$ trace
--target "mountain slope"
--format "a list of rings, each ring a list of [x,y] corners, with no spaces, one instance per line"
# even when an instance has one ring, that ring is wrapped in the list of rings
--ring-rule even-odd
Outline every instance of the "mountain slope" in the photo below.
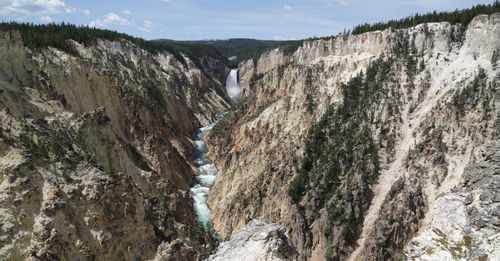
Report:
[[[0,33],[0,211],[1,234],[0,255],[2,260],[32,259],[37,260],[132,260],[152,258],[161,242],[180,238],[193,248],[191,258],[206,256],[217,243],[197,224],[188,190],[193,178],[195,168],[191,160],[193,145],[191,134],[198,127],[213,121],[216,114],[227,109],[228,99],[218,78],[229,70],[222,62],[206,57],[205,69],[198,66],[186,55],[181,62],[171,53],[163,51],[154,54],[125,39],[106,40],[97,38],[95,43],[86,45],[70,40],[65,40],[75,50],[75,56],[52,47],[26,48],[18,31],[8,31]]]
[[[369,32],[357,35],[341,35],[333,38],[307,41],[290,56],[277,49],[264,53],[256,62],[250,61],[240,63],[240,82],[245,91],[242,99],[209,136],[210,153],[219,169],[219,175],[209,196],[209,203],[213,210],[214,228],[222,238],[229,239],[252,218],[283,224],[303,258],[314,260],[332,259],[404,259],[403,248],[411,238],[428,225],[434,217],[433,209],[434,199],[459,183],[461,172],[471,160],[470,154],[487,140],[497,138],[500,123],[498,109],[500,99],[498,91],[499,75],[496,55],[500,47],[500,14],[476,16],[463,31],[461,26],[444,22],[423,24],[408,28]]]

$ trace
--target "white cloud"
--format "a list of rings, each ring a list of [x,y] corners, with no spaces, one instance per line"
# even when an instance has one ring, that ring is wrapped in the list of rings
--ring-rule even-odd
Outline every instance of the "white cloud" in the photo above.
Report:
[[[161,0],[164,2],[170,2],[170,0]]]
[[[41,18],[40,16],[40,21],[45,23],[49,23],[54,21],[53,20],[52,17],[48,16],[42,16]]]
[[[122,10],[122,13],[126,14],[127,15],[133,14],[132,13],[132,11],[128,10]]]
[[[109,24],[128,25],[132,25],[133,23],[126,19],[119,16],[114,13],[107,13],[109,14],[105,15],[103,20],[99,19],[94,20],[89,23],[89,26],[92,27],[103,27]]]
[[[288,5],[284,5],[284,9],[287,10],[291,10],[292,8],[292,7]]]
[[[145,20],[142,27],[139,27],[136,29],[147,32],[152,33],[151,27],[152,28],[154,24],[153,22],[149,20]]]
[[[281,36],[274,36],[273,39],[278,41],[282,41],[287,39]]]
[[[145,20],[144,23],[144,27],[149,28],[151,28],[153,26],[153,22],[149,20]]]
[[[347,1],[341,0],[337,0],[338,3],[343,6],[349,6],[350,5]]]
[[[51,14],[70,13],[75,12],[76,8],[67,6],[64,1],[58,0],[0,0],[0,15],[7,16],[23,17],[34,16],[46,16]]]
[[[83,11],[86,16],[89,16],[90,14],[90,10],[86,9]]]

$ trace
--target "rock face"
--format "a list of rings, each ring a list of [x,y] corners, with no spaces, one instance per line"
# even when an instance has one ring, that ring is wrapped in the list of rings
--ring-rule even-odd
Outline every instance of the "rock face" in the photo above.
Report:
[[[192,246],[191,259],[207,255],[216,242],[204,233],[197,223],[188,191],[195,169],[191,162],[193,143],[191,136],[193,130],[212,121],[217,113],[224,111],[228,105],[228,97],[219,95],[224,93],[218,78],[227,68],[214,61],[204,62],[205,69],[198,68],[187,58],[183,64],[166,52],[154,55],[125,40],[107,41],[99,40],[95,45],[85,46],[72,42],[80,56],[75,57],[53,48],[32,49],[24,48],[19,32],[0,32],[0,260],[133,260],[153,258],[159,244],[178,239]],[[215,75],[204,73],[211,66]]]
[[[464,31],[460,26],[447,23],[429,23],[407,29],[370,32],[359,35],[343,35],[326,40],[307,41],[293,54],[288,55],[277,49],[263,55],[255,61],[240,63],[240,83],[245,92],[233,109],[213,130],[208,137],[211,156],[220,172],[208,199],[216,232],[226,241],[234,236],[253,218],[282,224],[303,259],[317,260],[332,259],[371,260],[404,259],[403,249],[413,236],[429,227],[434,214],[437,195],[448,192],[460,182],[463,170],[472,160],[473,152],[485,142],[499,137],[500,79],[498,62],[494,55],[500,48],[500,14],[477,16]],[[295,203],[286,190],[294,179],[300,184]]]
[[[211,255],[207,260],[214,261],[239,260],[251,261],[252,260],[295,260],[298,255],[294,247],[288,245],[286,236],[285,235],[285,229],[281,226],[277,224],[268,224],[262,221],[256,220],[251,220],[231,241],[221,243],[215,254]]]
[[[500,260],[500,220],[500,141],[490,141],[475,153],[475,160],[473,164],[465,168],[461,177],[463,181],[449,192],[437,196],[434,203],[434,212],[430,225],[411,240],[405,249],[405,253],[410,260]]]
[[[188,261],[195,260],[199,255],[199,250],[196,249],[197,247],[190,246],[189,242],[182,239],[176,239],[169,242],[162,242],[158,247],[156,255],[153,261]]]

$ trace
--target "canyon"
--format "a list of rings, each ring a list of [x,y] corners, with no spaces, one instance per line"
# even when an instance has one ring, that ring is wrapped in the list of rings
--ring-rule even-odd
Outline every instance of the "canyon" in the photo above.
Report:
[[[281,49],[272,50],[255,59],[240,63],[240,77],[243,94],[235,106],[208,136],[209,154],[220,171],[208,199],[216,233],[226,240],[232,238],[253,218],[283,225],[302,258],[309,260],[377,260],[413,258],[427,256],[424,260],[441,260],[442,254],[430,249],[441,249],[435,239],[424,248],[416,248],[408,242],[425,242],[424,236],[441,214],[435,209],[446,204],[442,196],[460,185],[465,167],[474,162],[473,154],[488,140],[498,139],[499,122],[499,72],[494,55],[500,47],[500,16],[495,14],[475,17],[465,30],[447,22],[423,24],[406,29],[377,31],[304,42],[294,53],[287,54]],[[492,260],[497,259],[496,252],[483,251],[488,246],[478,237],[464,237],[453,242],[461,250],[440,250],[468,260],[466,252],[478,251]],[[301,171],[307,171],[296,204],[285,188],[301,178]],[[305,169],[303,159],[309,155],[309,169]],[[437,234],[444,238],[452,237],[441,230]],[[350,143],[341,138],[355,140]]]
[[[0,210],[1,230],[0,260],[16,260],[27,258],[34,260],[132,260],[154,258],[159,244],[177,238],[192,248],[186,258],[191,259],[208,254],[217,242],[199,226],[188,191],[196,172],[191,156],[194,146],[191,134],[196,128],[214,121],[216,114],[227,110],[230,100],[224,93],[222,85],[229,70],[219,61],[204,62],[222,75],[222,79],[204,72],[210,70],[197,66],[188,57],[184,64],[168,52],[153,54],[126,40],[99,40],[95,45],[85,46],[75,41],[71,42],[80,55],[73,56],[54,48],[32,49],[24,47],[19,31],[0,33],[0,116],[1,120],[0,145]]]
[[[499,204],[500,144],[500,13],[476,16],[467,26],[445,22],[425,23],[406,28],[382,30],[305,40],[297,48],[279,47],[269,49],[231,69],[225,61],[206,55],[195,58],[184,53],[176,54],[169,50],[149,51],[129,39],[99,39],[91,45],[68,39],[74,54],[52,47],[30,48],[24,44],[21,32],[0,30],[0,260],[418,260],[496,260],[500,258]]]

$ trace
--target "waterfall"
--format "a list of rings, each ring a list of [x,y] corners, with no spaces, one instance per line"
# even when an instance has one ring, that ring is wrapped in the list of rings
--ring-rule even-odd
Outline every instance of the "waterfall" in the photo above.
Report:
[[[228,76],[227,75],[226,84],[226,90],[229,96],[233,101],[237,99],[238,99],[242,92],[242,90],[238,83],[238,69],[232,69]]]
[[[194,202],[193,206],[197,216],[197,220],[202,227],[210,232],[211,235],[219,239],[221,238],[214,234],[213,225],[211,221],[211,211],[207,204],[209,190],[214,183],[216,178],[217,172],[216,166],[208,159],[207,154],[208,150],[202,136],[207,134],[224,116],[226,112],[216,115],[216,121],[211,124],[198,129],[194,132],[193,137],[195,142],[195,146],[192,157],[195,165],[198,169],[198,174],[195,178],[189,192]],[[226,80],[226,90],[229,97],[233,100],[238,99],[242,92],[237,80],[238,76],[238,69],[232,69]]]

